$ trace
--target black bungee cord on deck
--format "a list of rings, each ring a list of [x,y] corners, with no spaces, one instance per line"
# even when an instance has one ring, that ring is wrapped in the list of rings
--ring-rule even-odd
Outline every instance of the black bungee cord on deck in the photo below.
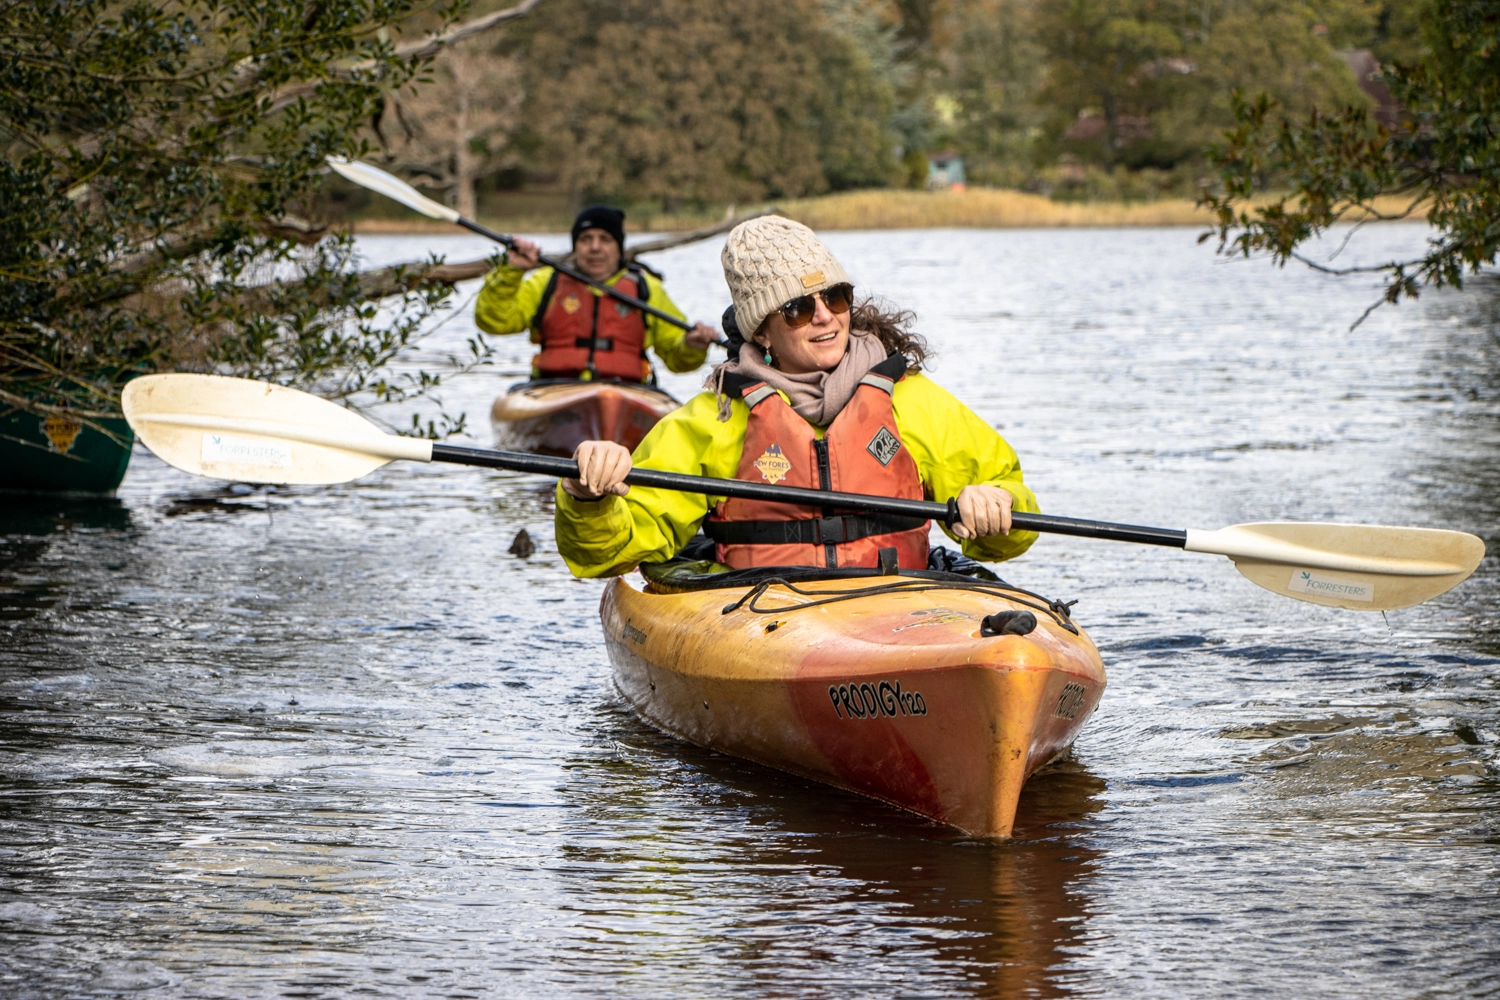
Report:
[[[922,579],[897,581],[847,590],[806,590],[782,577],[772,577],[755,584],[739,599],[724,607],[721,613],[726,615],[741,608],[756,614],[775,615],[860,598],[892,593],[915,593],[938,590],[961,590],[1001,597],[1047,615],[1060,627],[1074,634],[1079,634],[1077,627],[1071,622],[1069,610],[1077,601],[1062,602],[1003,583],[979,581],[932,582]],[[774,607],[761,607],[758,602],[771,586],[781,586],[795,594],[816,599],[797,604]]]

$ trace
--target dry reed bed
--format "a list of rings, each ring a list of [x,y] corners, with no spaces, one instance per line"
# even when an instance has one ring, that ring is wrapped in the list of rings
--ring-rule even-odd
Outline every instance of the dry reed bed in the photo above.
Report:
[[[816,229],[991,228],[1109,227],[1190,225],[1207,223],[1209,215],[1184,198],[1135,204],[1106,202],[1057,202],[1040,195],[1001,189],[973,189],[961,192],[859,191],[782,203],[783,213]]]
[[[1165,199],[1149,202],[1059,202],[1040,195],[1005,189],[971,189],[961,192],[932,192],[897,190],[867,190],[778,202],[779,213],[820,230],[869,230],[935,228],[1011,228],[1207,226],[1213,216],[1189,199]],[[668,232],[692,229],[715,223],[720,216],[687,213],[648,215],[636,210],[629,225],[634,232]],[[424,220],[367,219],[354,222],[356,233],[455,233],[453,226]],[[546,217],[488,220],[491,227],[529,232],[565,231],[570,220]],[[1406,201],[1382,197],[1374,207],[1384,214],[1395,214],[1406,208]],[[1412,217],[1425,217],[1420,211]]]

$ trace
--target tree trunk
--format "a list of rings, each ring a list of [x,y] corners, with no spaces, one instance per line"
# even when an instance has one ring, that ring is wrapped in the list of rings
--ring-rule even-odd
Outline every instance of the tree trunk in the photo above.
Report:
[[[470,143],[469,110],[469,96],[467,87],[462,85],[464,81],[460,80],[460,85],[457,89],[457,104],[455,122],[453,177],[456,191],[456,207],[460,214],[466,218],[473,219],[476,214],[475,180],[475,165]]]
[[[1110,168],[1114,166],[1119,145],[1119,113],[1113,92],[1104,88],[1101,92],[1102,109],[1106,127],[1102,135],[1105,167]]]

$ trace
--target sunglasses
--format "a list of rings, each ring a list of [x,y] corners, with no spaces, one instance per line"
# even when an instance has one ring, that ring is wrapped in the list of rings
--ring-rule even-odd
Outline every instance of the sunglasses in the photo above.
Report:
[[[780,313],[787,327],[795,329],[806,326],[812,322],[816,309],[815,298],[821,298],[831,313],[840,314],[849,311],[852,306],[853,286],[848,283],[840,283],[813,294],[792,299],[780,307]]]

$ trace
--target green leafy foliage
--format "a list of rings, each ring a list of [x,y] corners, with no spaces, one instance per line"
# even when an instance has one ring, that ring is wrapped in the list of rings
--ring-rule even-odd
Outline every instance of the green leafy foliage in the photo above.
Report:
[[[1222,190],[1205,199],[1216,214],[1220,252],[1243,255],[1267,251],[1279,265],[1293,258],[1330,273],[1381,272],[1388,278],[1383,301],[1394,303],[1426,286],[1461,286],[1464,276],[1494,262],[1500,247],[1500,8],[1488,0],[1433,0],[1422,19],[1426,54],[1416,62],[1384,66],[1382,77],[1403,112],[1394,128],[1374,124],[1364,106],[1292,118],[1268,95],[1234,101],[1238,124],[1213,154],[1221,173]],[[1336,268],[1308,259],[1298,248],[1340,221],[1407,216],[1421,208],[1437,232],[1421,256],[1364,267]],[[1291,193],[1258,205],[1254,202],[1271,185],[1291,187]],[[1400,197],[1400,209],[1382,211],[1377,198]]]
[[[1036,21],[1028,7],[1018,0],[967,0],[953,11],[948,43],[939,50],[943,72],[940,81],[951,101],[951,123],[942,131],[941,142],[965,154],[969,176],[976,182],[1018,186],[1028,178],[1038,141],[1056,117],[1045,104],[1041,95],[1047,81],[1044,49],[1035,30]]]
[[[530,170],[573,193],[576,199],[656,200],[668,204],[736,201],[887,183],[897,172],[895,144],[887,123],[893,102],[888,88],[874,71],[870,54],[834,29],[815,0],[744,0],[735,4],[673,0],[551,0],[508,36],[502,51],[523,56],[526,100],[512,145]]]
[[[421,73],[425,59],[397,54],[390,32],[417,10],[416,0],[185,0],[157,2],[11,0],[0,4],[0,339],[0,407],[101,416],[117,411],[119,384],[134,373],[169,370],[211,371],[267,378],[344,398],[398,399],[423,390],[430,375],[392,379],[386,369],[411,343],[447,292],[437,289],[406,291],[380,310],[366,302],[368,289],[352,272],[352,242],[311,221],[327,154],[362,155],[359,131],[378,109],[383,91]],[[459,12],[452,6],[426,16],[444,22]]]
[[[1087,163],[1164,168],[1199,159],[1206,144],[1234,122],[1229,94],[1235,87],[1252,86],[1266,91],[1285,106],[1302,111],[1365,101],[1331,42],[1330,20],[1342,25],[1340,36],[1354,36],[1366,0],[1328,0],[1321,8],[1294,0],[1043,0],[1035,10],[1036,31],[1047,57],[1047,83],[1040,96],[1051,112],[1046,151],[1059,150]]]

